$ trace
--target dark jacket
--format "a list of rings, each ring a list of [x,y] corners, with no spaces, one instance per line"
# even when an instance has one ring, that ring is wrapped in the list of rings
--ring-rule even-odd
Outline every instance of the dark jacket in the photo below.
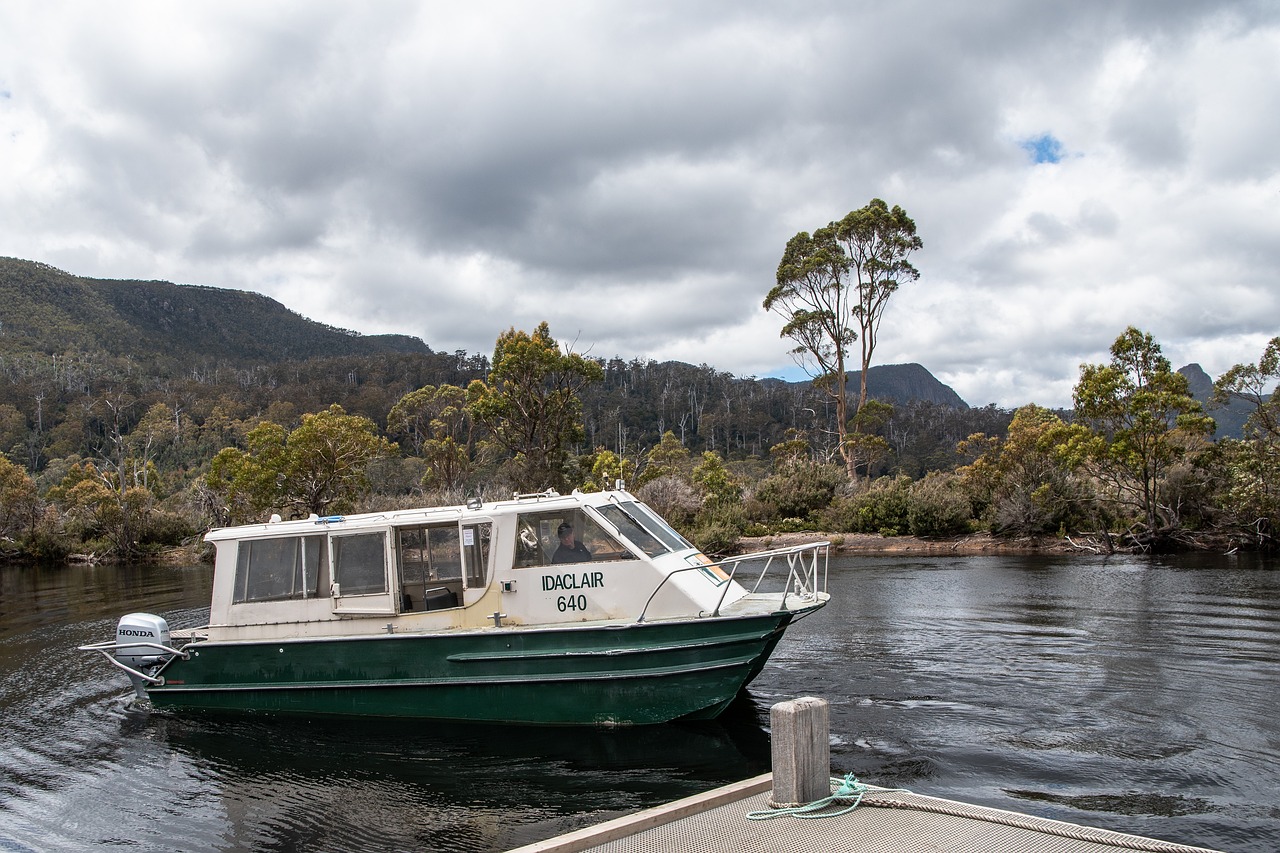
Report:
[[[553,563],[569,563],[588,562],[592,560],[592,553],[579,541],[575,540],[572,547],[568,547],[562,543],[557,548],[552,558]]]

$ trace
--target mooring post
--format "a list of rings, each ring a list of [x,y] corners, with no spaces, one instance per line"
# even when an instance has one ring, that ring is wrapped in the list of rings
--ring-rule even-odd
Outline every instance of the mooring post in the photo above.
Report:
[[[773,787],[771,805],[782,807],[807,804],[831,795],[830,778],[829,705],[826,700],[814,697],[801,697],[794,700],[772,705],[770,712],[772,733],[771,746],[773,773]]]

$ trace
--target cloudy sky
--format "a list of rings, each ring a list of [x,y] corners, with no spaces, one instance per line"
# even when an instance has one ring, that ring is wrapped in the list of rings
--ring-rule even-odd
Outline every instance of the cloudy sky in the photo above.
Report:
[[[1256,360],[1280,323],[1280,5],[1270,1],[877,2],[559,2],[77,2],[17,0],[0,5],[0,254],[41,261],[83,276],[164,280],[259,291],[314,319],[367,333],[412,333],[436,349],[490,353],[498,332],[547,320],[556,336],[596,356],[704,362],[739,375],[799,377],[776,316],[761,309],[786,242],[881,197],[914,217],[925,247],[913,257],[922,277],[895,295],[883,322],[875,363],[920,362],[971,403],[1068,405],[1080,364],[1106,362],[1108,346],[1131,323],[1154,335],[1175,367],[1197,361],[1214,376],[1236,363]]]

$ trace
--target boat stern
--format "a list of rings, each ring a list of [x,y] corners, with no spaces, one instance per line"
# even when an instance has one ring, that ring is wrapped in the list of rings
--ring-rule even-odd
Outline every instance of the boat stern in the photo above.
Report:
[[[175,657],[186,657],[186,653],[172,646],[172,637],[167,621],[159,616],[147,613],[131,613],[119,618],[115,640],[78,647],[80,651],[99,653],[109,662],[127,674],[139,698],[147,698],[146,690],[149,685],[163,684],[164,679],[157,673]]]

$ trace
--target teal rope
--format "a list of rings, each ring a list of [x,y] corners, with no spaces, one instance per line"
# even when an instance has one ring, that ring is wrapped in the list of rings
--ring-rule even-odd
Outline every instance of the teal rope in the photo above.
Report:
[[[830,796],[802,806],[774,809],[752,812],[747,815],[749,820],[764,820],[787,816],[805,819],[836,817],[851,812],[859,806],[863,798],[870,790],[869,786],[857,780],[852,771],[842,779],[831,777],[830,783],[839,786]],[[845,805],[843,809],[829,812],[823,811],[836,804]]]

